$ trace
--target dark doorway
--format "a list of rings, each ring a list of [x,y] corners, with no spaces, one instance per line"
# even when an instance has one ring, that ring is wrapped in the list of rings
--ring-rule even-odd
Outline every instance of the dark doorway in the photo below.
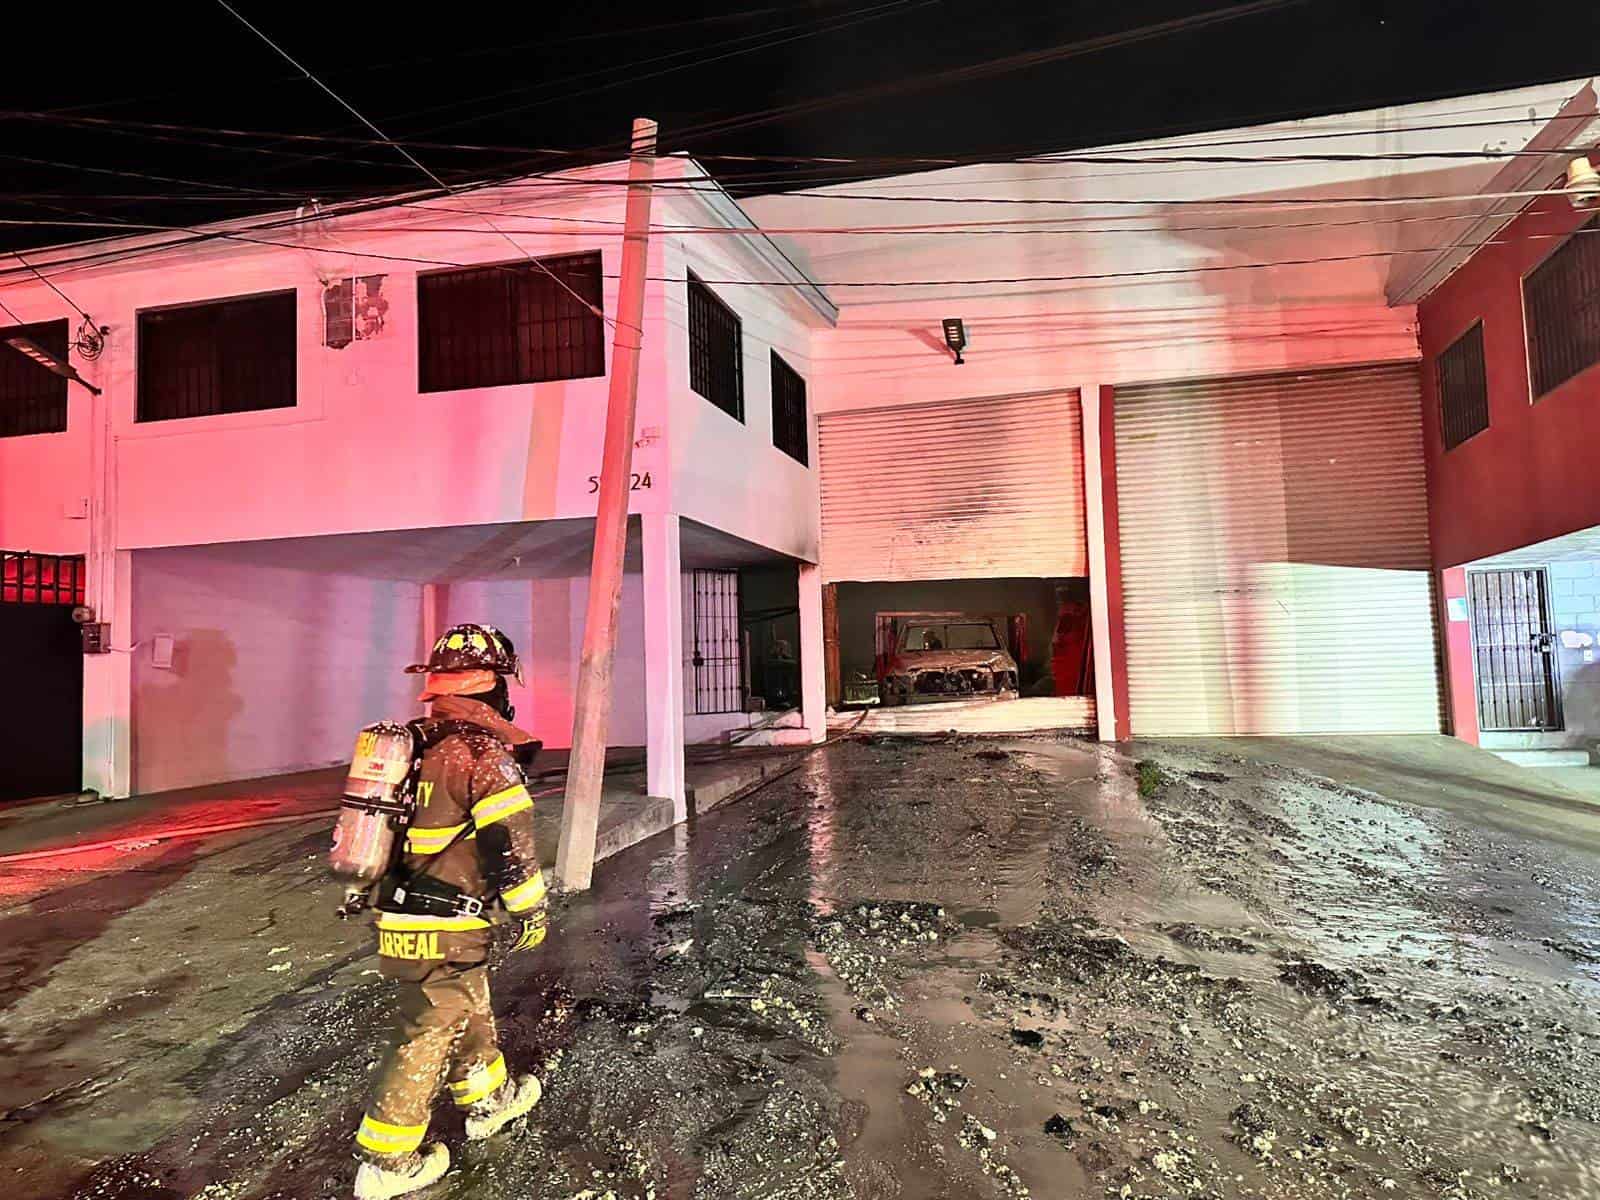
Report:
[[[0,775],[0,801],[76,792],[81,788],[82,686],[81,638],[69,606],[37,603],[0,603],[0,645],[5,651],[8,676],[21,693],[13,691],[6,719],[0,722],[0,760],[6,764]]]
[[[1562,730],[1563,722],[1555,654],[1555,637],[1551,626],[1548,577],[1543,567],[1469,571],[1468,586],[1480,730],[1497,732]]]
[[[799,649],[800,639],[797,568],[792,562],[779,565],[742,568],[739,573],[741,619],[750,699],[772,712],[793,709],[801,705]]]

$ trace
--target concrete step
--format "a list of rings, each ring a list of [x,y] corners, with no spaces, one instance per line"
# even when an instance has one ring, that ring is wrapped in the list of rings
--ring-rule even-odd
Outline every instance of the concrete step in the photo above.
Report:
[[[1583,749],[1508,749],[1491,751],[1498,757],[1508,762],[1525,767],[1584,767],[1590,765],[1590,753]]]

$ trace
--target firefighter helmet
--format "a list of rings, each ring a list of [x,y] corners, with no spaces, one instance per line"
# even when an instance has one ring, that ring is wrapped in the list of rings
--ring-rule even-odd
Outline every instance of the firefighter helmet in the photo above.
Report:
[[[448,629],[436,642],[427,661],[407,667],[405,672],[433,674],[474,671],[486,671],[515,677],[521,684],[521,665],[513,644],[505,634],[492,626],[477,624],[458,624]]]

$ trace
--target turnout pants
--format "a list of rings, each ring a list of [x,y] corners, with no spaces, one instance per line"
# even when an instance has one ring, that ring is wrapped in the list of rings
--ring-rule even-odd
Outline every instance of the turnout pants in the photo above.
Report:
[[[389,1156],[408,1154],[417,1149],[426,1133],[432,1101],[446,1075],[454,1104],[465,1109],[490,1096],[506,1079],[506,1064],[496,1045],[496,1029],[491,1009],[487,965],[442,963],[427,970],[420,979],[401,981],[394,1041],[378,1077],[375,1095],[357,1132],[357,1142],[366,1156],[380,1161]]]

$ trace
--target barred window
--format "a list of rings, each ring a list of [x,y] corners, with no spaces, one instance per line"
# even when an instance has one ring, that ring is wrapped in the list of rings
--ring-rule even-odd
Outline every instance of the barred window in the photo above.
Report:
[[[690,387],[727,414],[742,422],[744,417],[741,322],[737,315],[710,291],[691,271],[688,276],[688,320],[690,347]]]
[[[68,356],[68,321],[57,321],[0,327],[0,437],[62,432],[67,428],[68,380],[51,372],[12,346],[3,344],[8,338],[24,338],[65,362]]]
[[[418,284],[419,391],[433,392],[603,376],[605,372],[603,319],[587,306],[602,307],[602,271],[600,251],[421,275]]]
[[[138,352],[137,421],[147,422],[294,407],[296,403],[296,295],[292,290],[138,313],[137,327]]]
[[[771,354],[772,412],[773,445],[802,464],[808,466],[808,434],[805,380],[786,363],[774,350]]]
[[[0,603],[17,604],[75,606],[85,603],[86,583],[85,561],[83,556],[62,556],[0,551]]]
[[[1435,364],[1443,438],[1446,449],[1452,449],[1488,428],[1489,420],[1482,324],[1479,320],[1438,356]]]
[[[1534,398],[1539,398],[1600,360],[1600,217],[1590,220],[1523,280],[1529,360]]]

